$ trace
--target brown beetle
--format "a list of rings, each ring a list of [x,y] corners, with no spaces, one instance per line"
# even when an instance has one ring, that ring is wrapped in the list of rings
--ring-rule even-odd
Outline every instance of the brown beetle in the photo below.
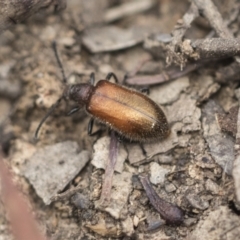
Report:
[[[88,132],[90,136],[92,133],[92,127],[94,118],[105,124],[123,136],[133,141],[144,142],[166,137],[170,132],[167,120],[164,113],[158,105],[144,94],[135,90],[114,83],[108,82],[113,76],[116,82],[119,81],[114,73],[109,73],[106,78],[106,80],[100,80],[94,87],[95,78],[93,72],[90,77],[90,83],[70,85],[65,88],[63,94],[50,110],[40,123],[36,131],[35,136],[37,138],[39,130],[44,122],[53,111],[60,103],[62,99],[68,100],[72,100],[78,103],[78,107],[72,109],[68,115],[74,113],[84,107],[87,113],[92,116],[92,118],[89,123]],[[54,45],[55,54],[63,74],[64,81],[66,82],[66,80],[61,63],[56,50],[56,45]]]

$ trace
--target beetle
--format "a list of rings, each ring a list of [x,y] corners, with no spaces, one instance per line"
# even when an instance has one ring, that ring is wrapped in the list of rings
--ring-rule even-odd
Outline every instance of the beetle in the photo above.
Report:
[[[115,74],[111,72],[106,77],[106,79],[98,81],[94,86],[95,80],[94,72],[90,74],[90,83],[83,83],[66,86],[61,96],[42,120],[39,125],[35,133],[35,137],[37,138],[38,133],[42,125],[60,103],[62,99],[76,102],[79,105],[71,110],[68,115],[75,113],[80,109],[85,108],[85,111],[92,117],[88,126],[88,134],[92,136],[92,129],[94,118],[103,123],[124,137],[132,141],[142,142],[146,142],[164,138],[169,135],[170,131],[166,116],[160,107],[146,95],[136,90],[118,84],[118,80]],[[53,47],[57,60],[62,72],[64,82],[66,83],[66,79],[61,62],[57,53],[56,44],[54,44]],[[109,82],[112,77],[115,79],[116,83]]]

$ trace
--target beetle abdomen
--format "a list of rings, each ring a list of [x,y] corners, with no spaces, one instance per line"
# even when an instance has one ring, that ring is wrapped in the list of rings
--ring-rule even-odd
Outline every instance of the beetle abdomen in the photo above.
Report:
[[[106,124],[121,134],[132,140],[142,142],[166,137],[169,133],[169,127],[165,115],[158,105],[146,96],[141,93],[109,82],[105,80],[100,80],[97,84],[91,97],[89,103],[86,107],[86,111],[90,113],[100,121]]]

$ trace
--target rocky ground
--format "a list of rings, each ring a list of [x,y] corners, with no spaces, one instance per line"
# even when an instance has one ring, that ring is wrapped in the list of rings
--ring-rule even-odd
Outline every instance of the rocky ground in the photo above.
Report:
[[[0,102],[1,144],[5,153],[4,161],[11,170],[13,179],[28,202],[41,230],[48,239],[171,239],[237,239],[240,233],[239,205],[240,197],[239,175],[240,167],[238,150],[239,134],[238,124],[239,92],[239,39],[239,1],[215,1],[197,0],[191,1],[137,0],[133,1],[83,0],[69,0],[65,10],[55,12],[53,6],[42,9],[28,19],[9,28],[0,34]],[[129,74],[126,83],[137,90],[149,86],[149,97],[161,106],[167,117],[171,130],[170,136],[160,141],[145,143],[141,146],[127,141],[116,142],[105,126],[96,122],[94,130],[103,129],[102,133],[92,137],[88,136],[88,122],[90,118],[83,110],[71,116],[66,116],[67,112],[77,104],[63,101],[41,128],[38,140],[34,139],[34,133],[39,123],[51,106],[60,98],[64,88],[63,78],[52,48],[52,41],[56,41],[58,51],[69,84],[88,82],[91,72],[95,73],[96,80],[104,79],[109,72],[114,72],[122,83],[125,74]],[[0,240],[13,240],[9,224],[13,219],[6,217],[8,210],[6,199],[19,209],[18,202],[13,198],[7,198],[3,192],[0,207]],[[177,226],[170,219],[176,217],[176,208],[172,213],[169,209],[176,206],[185,213]],[[115,143],[115,155],[109,155],[110,145]],[[116,160],[115,173],[111,172],[111,160]],[[15,215],[16,225],[25,219]],[[2,21],[0,28],[4,29],[6,25]]]

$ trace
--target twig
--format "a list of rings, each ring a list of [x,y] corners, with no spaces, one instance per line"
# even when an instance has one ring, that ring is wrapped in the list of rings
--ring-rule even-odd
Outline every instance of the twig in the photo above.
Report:
[[[10,0],[12,1],[6,0],[0,0],[0,33],[13,25],[17,24],[17,23],[22,21],[32,15],[36,12],[43,8],[49,7],[50,5],[54,5],[56,10],[60,10],[65,8],[66,6],[66,0],[55,0],[51,1],[47,0],[26,0],[22,1]]]
[[[190,7],[186,13],[184,15],[182,19],[178,20],[177,24],[176,24],[174,29],[172,32],[173,39],[170,45],[170,48],[175,48],[175,46],[182,42],[182,40],[187,30],[191,27],[191,23],[199,16],[199,12],[198,9],[194,3],[191,3]]]
[[[68,199],[74,195],[76,193],[80,191],[78,190],[82,190],[82,186],[78,186],[74,188],[62,193],[56,195],[52,197],[51,196],[51,200],[52,202],[56,201],[60,201],[58,200],[62,201],[66,199]]]
[[[194,4],[195,3],[199,10],[206,18],[209,22],[210,24],[216,32],[219,37],[224,38],[233,38],[233,34],[229,30],[226,23],[223,19],[217,8],[213,3],[211,0],[193,0]]]
[[[167,47],[168,52],[166,60],[166,61],[169,66],[172,62],[177,64],[181,66],[181,70],[185,64],[185,60],[182,54],[177,53],[176,50],[177,46],[182,43],[183,37],[186,32],[191,26],[191,24],[199,15],[198,9],[194,3],[192,3],[190,7],[186,13],[184,15],[182,19],[178,20],[177,24],[176,24],[174,29],[172,32],[172,37],[173,35],[172,41]]]
[[[28,205],[23,197],[13,182],[12,177],[10,173],[4,163],[3,158],[3,154],[0,146],[0,175],[1,191],[1,195],[0,195],[2,199],[8,214],[10,222],[15,239],[24,240],[47,240],[40,231],[34,218],[30,212]],[[24,221],[23,219],[24,216]]]
[[[112,8],[106,11],[104,18],[104,21],[107,22],[111,22],[127,16],[130,16],[137,13],[145,11],[152,7],[154,5],[155,1],[151,0],[142,0],[140,1],[131,1],[124,4],[121,4],[120,6]]]
[[[126,83],[130,85],[151,85],[163,83],[171,80],[176,79],[185,75],[188,73],[193,71],[201,67],[203,64],[199,62],[195,62],[197,63],[189,64],[181,71],[178,66],[171,67],[168,69],[167,69],[160,74],[154,75],[141,76],[137,76],[131,77],[126,79]]]
[[[154,208],[159,212],[161,216],[166,222],[167,223],[171,225],[178,225],[182,223],[184,219],[184,213],[182,209],[175,205],[164,200],[165,199],[160,198],[151,185],[151,184],[147,176],[139,176],[139,178],[150,201]]]
[[[112,180],[116,163],[117,159],[118,151],[118,147],[119,143],[114,131],[111,131],[111,137],[109,155],[109,159],[108,163],[106,167],[104,180],[103,182],[101,195],[100,200],[100,204],[104,206],[105,206],[109,203],[111,195]]]
[[[216,60],[232,57],[240,54],[240,39],[232,38],[227,39],[219,38],[210,38],[212,39],[198,40],[192,41],[191,44],[192,46],[199,55],[199,58],[203,60],[204,59],[218,59]]]

